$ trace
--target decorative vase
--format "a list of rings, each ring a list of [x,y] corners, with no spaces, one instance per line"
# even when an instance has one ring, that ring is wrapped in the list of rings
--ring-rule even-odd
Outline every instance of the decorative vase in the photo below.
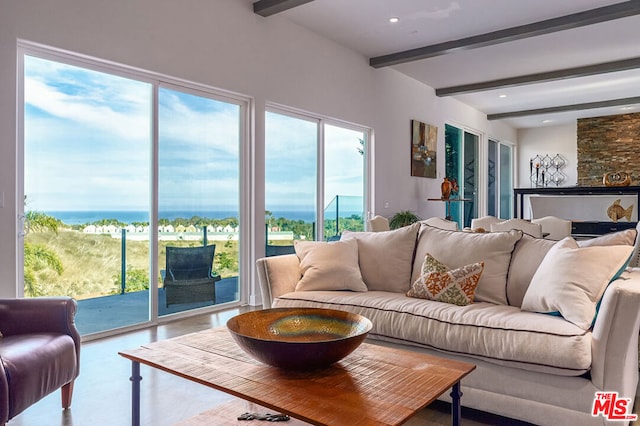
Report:
[[[625,172],[609,172],[604,174],[603,179],[603,184],[608,187],[623,186],[629,186],[631,183],[631,175]]]
[[[450,197],[452,189],[452,184],[446,176],[441,184],[441,199],[446,200],[448,200]]]

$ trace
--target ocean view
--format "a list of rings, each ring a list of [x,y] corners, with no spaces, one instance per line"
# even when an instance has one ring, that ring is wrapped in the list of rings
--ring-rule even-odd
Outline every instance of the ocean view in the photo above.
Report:
[[[77,225],[93,223],[105,219],[115,219],[121,222],[129,224],[136,222],[149,222],[149,213],[145,211],[45,211],[46,214],[56,218],[68,225]],[[203,211],[199,212],[187,211],[168,211],[159,213],[159,218],[164,218],[171,221],[180,218],[188,219],[194,216],[213,219],[221,219],[237,217],[239,213],[230,211]],[[278,218],[283,217],[292,220],[302,220],[306,222],[313,222],[316,214],[312,211],[273,211],[273,217]],[[341,216],[349,216],[352,214],[362,214],[359,212],[344,212]],[[329,214],[328,220],[332,217]]]

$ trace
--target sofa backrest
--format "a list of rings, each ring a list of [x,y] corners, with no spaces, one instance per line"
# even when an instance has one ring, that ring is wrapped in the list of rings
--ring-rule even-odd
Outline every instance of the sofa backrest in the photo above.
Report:
[[[484,262],[484,268],[475,293],[475,300],[500,304],[507,304],[506,285],[508,271],[511,258],[516,242],[522,238],[522,232],[517,230],[505,232],[485,233],[464,232],[443,230],[422,223],[417,243],[411,282],[415,282],[419,277],[422,269],[421,267],[427,253],[440,262],[453,269],[479,262]]]

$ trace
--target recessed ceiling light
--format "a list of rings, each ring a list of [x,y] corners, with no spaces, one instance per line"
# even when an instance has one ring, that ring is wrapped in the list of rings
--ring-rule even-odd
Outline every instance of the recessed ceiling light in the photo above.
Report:
[[[500,93],[499,98],[505,98],[508,96],[505,94],[501,94]]]
[[[552,122],[554,120],[548,119],[544,119],[546,120],[542,120],[543,125],[544,124]]]
[[[390,23],[395,23],[399,22],[399,18],[397,17],[392,17],[388,19]]]

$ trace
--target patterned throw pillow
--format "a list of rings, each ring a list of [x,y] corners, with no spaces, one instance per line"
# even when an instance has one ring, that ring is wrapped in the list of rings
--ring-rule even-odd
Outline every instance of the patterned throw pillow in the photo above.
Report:
[[[434,258],[428,252],[425,256],[421,271],[421,275],[413,284],[411,288],[407,293],[407,296],[443,302],[463,306],[473,303],[475,291],[484,268],[484,262],[475,263],[451,270],[446,265]]]

